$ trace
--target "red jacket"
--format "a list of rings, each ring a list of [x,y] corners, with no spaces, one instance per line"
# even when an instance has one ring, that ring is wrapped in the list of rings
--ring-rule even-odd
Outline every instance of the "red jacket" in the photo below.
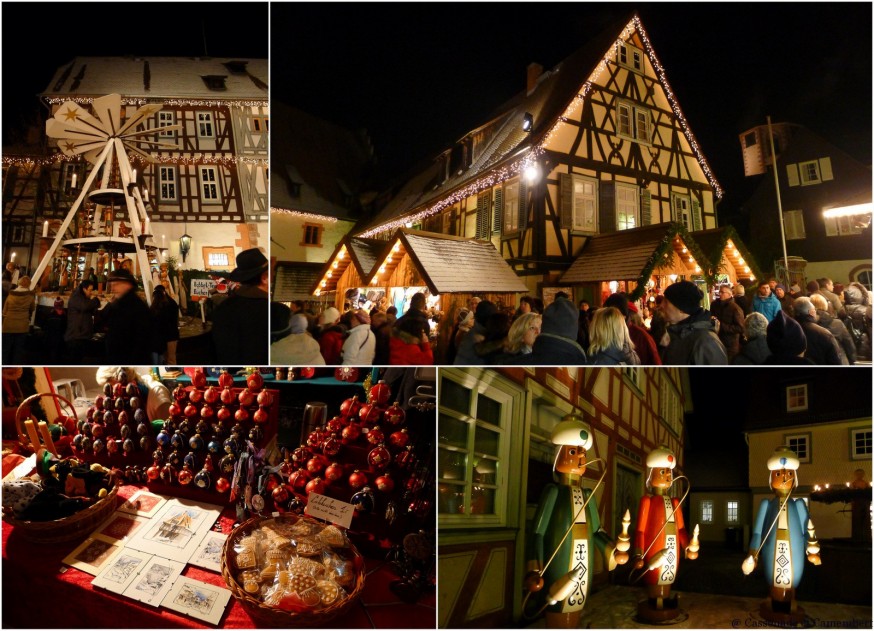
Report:
[[[629,335],[635,346],[635,350],[640,360],[640,365],[663,365],[655,342],[651,335],[644,328],[634,324],[630,323],[628,325]]]
[[[389,364],[394,365],[432,365],[434,361],[433,356],[433,352],[429,343],[407,343],[401,337],[395,336],[391,336],[389,343]]]
[[[323,332],[319,339],[320,350],[327,366],[338,366],[342,364],[341,356],[342,348],[344,341],[344,332],[338,327],[334,327]]]

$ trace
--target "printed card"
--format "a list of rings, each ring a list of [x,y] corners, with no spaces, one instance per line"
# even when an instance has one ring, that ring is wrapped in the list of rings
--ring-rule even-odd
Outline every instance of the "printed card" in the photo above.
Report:
[[[101,536],[118,541],[125,541],[130,537],[140,528],[150,521],[145,518],[123,512],[117,511],[110,516],[110,518],[95,530],[92,536]]]
[[[221,560],[223,547],[227,538],[226,534],[210,531],[206,535],[200,545],[188,561],[189,564],[217,572],[221,572]]]
[[[122,594],[127,587],[134,581],[145,566],[153,557],[149,554],[124,548],[111,561],[92,581],[92,585],[105,589],[114,593]]]
[[[209,624],[218,626],[230,600],[231,592],[224,588],[185,577],[180,576],[176,581],[161,603],[163,607],[198,619]]]
[[[152,493],[144,489],[138,491],[121,505],[118,510],[122,512],[149,518],[154,516],[163,506],[167,502],[166,498]]]
[[[145,565],[138,575],[128,586],[122,595],[152,606],[158,607],[184,568],[186,564],[154,556]]]
[[[120,543],[115,539],[94,534],[81,544],[62,561],[66,564],[80,570],[96,576],[103,570],[122,549]]]

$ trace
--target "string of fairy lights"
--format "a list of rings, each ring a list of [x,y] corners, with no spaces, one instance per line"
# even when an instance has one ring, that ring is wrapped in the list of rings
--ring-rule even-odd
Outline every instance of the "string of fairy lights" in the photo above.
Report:
[[[153,155],[151,162],[161,164],[185,165],[212,164],[227,166],[233,166],[241,164],[269,167],[269,160],[265,159],[246,157],[195,155],[193,156],[181,156]],[[85,163],[81,156],[67,156],[59,153],[44,157],[20,156],[2,156],[2,166],[32,167],[37,166],[50,166],[61,163]],[[137,154],[128,153],[128,157],[132,162],[145,163],[146,159]]]
[[[297,210],[274,207],[270,207],[270,212],[272,213],[287,214],[298,218],[307,219],[323,222],[333,223],[338,221],[337,217],[315,214]]]
[[[151,102],[158,103],[168,106],[183,107],[236,107],[240,108],[257,107],[269,107],[269,102],[264,100],[205,100],[183,99],[168,99],[152,100],[141,98],[123,97],[121,101],[123,105],[134,105],[141,106]],[[60,104],[71,101],[80,104],[93,104],[94,97],[44,97],[45,102],[51,105]]]
[[[542,139],[520,159],[489,174],[460,189],[456,190],[432,205],[416,213],[379,225],[359,235],[366,238],[420,222],[467,198],[516,176],[535,163],[568,121],[572,119],[610,64],[615,51],[622,42],[627,41],[635,30],[639,33],[650,61],[674,113],[687,140],[717,198],[723,197],[723,190],[713,174],[689,126],[666,77],[664,69],[657,57],[639,18],[635,15],[626,25],[610,50],[599,62],[584,84]]]

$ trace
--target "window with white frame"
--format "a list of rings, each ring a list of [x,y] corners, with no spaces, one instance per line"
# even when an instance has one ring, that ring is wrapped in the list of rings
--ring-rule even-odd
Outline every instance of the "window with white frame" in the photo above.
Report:
[[[617,59],[619,64],[623,66],[639,72],[643,72],[643,54],[642,50],[626,42],[619,42],[617,45]]]
[[[210,268],[223,267],[228,267],[229,263],[229,257],[227,253],[221,252],[213,252],[208,255],[208,263]]]
[[[177,175],[175,166],[160,166],[158,170],[159,180],[159,195],[161,200],[168,201],[173,201],[177,200]]]
[[[676,193],[672,195],[672,203],[674,220],[682,225],[687,231],[693,231],[691,201],[690,195],[680,195]]]
[[[820,173],[820,168],[819,161],[814,160],[812,161],[799,163],[799,168],[801,183],[802,185],[819,184],[822,180]]]
[[[508,465],[510,442],[509,432],[513,411],[513,397],[491,384],[442,373],[440,383],[438,433],[438,511],[442,525],[467,526],[474,524],[487,525],[502,525],[506,523],[507,483],[505,470]]]
[[[732,524],[734,523],[738,523],[739,519],[739,502],[730,500],[726,504],[726,523]]]
[[[798,434],[788,434],[784,435],[784,444],[798,455],[799,462],[804,463],[811,463],[811,433],[800,433]]]
[[[787,240],[806,239],[803,211],[798,210],[783,211],[783,216],[785,235]]]
[[[596,179],[583,176],[576,174],[572,174],[573,190],[572,213],[572,229],[576,231],[591,232],[597,232],[597,209],[598,183]]]
[[[636,389],[641,390],[640,380],[641,370],[639,367],[633,367],[627,366],[622,368],[622,373]]]
[[[844,236],[861,234],[863,230],[863,225],[858,222],[856,217],[850,216],[844,216],[840,217],[834,217],[824,218],[824,223],[826,235],[830,237],[835,236]]]
[[[620,101],[617,105],[617,134],[621,137],[640,142],[647,143],[651,142],[651,113],[649,109],[633,103],[625,101]]]
[[[855,460],[864,459],[871,459],[873,451],[872,450],[872,430],[869,426],[868,428],[854,428],[850,430],[850,438],[851,458]]]
[[[214,129],[213,116],[212,112],[197,112],[197,136],[203,138],[210,138],[214,137]]]
[[[679,436],[681,433],[682,425],[681,421],[683,413],[679,395],[671,382],[663,376],[660,387],[660,414],[663,421],[668,428],[675,434]]]
[[[713,522],[713,511],[714,505],[712,500],[702,500],[700,506],[701,509],[700,514],[700,519],[701,523],[709,524]]]
[[[520,205],[519,194],[520,184],[518,178],[513,181],[505,184],[503,190],[503,217],[502,224],[504,233],[514,232],[519,229],[519,203]]]
[[[627,185],[617,182],[615,186],[617,230],[622,230],[634,228],[639,225],[639,192],[638,187],[631,185]]]
[[[219,187],[217,177],[217,171],[216,167],[210,166],[200,166],[199,170],[201,190],[201,198],[205,201],[219,201]]]
[[[175,113],[172,111],[158,111],[158,126],[161,127],[175,124]],[[175,137],[175,131],[171,130],[159,131],[159,137],[170,138]]]
[[[806,411],[808,408],[808,391],[807,384],[800,384],[786,387],[786,411],[791,412]]]

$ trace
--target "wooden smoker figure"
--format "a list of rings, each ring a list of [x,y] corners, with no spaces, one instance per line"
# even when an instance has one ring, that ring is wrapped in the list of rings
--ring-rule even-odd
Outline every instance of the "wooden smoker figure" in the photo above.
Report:
[[[766,619],[773,622],[796,625],[804,622],[804,612],[794,599],[795,591],[802,578],[805,556],[813,565],[821,565],[820,547],[804,500],[790,497],[792,491],[798,484],[797,472],[800,462],[796,453],[785,447],[778,447],[766,462],[770,473],[770,487],[775,493],[774,498],[762,500],[755,521],[749,547],[749,554],[742,564],[744,574],[749,575],[755,568],[760,556],[764,559],[763,571],[770,588],[770,599],[762,603],[760,613]]]
[[[676,456],[669,448],[662,446],[648,454],[646,463],[649,470],[647,485],[651,492],[640,499],[635,540],[635,570],[645,570],[643,575],[647,588],[647,599],[638,602],[638,618],[649,623],[663,623],[676,619],[680,614],[677,594],[671,596],[670,591],[678,570],[680,554],[685,553],[686,559],[693,560],[698,557],[699,548],[697,527],[690,543],[684,523],[681,505],[688,494],[688,489],[682,499],[672,498],[667,495],[674,481],[673,472],[676,465]]]
[[[589,501],[606,475],[607,467],[593,490],[581,487],[582,476],[587,466],[586,453],[593,445],[592,429],[578,415],[570,414],[557,424],[551,435],[551,442],[557,446],[554,470],[558,475],[558,484],[547,484],[542,492],[533,523],[533,531],[530,538],[525,586],[528,592],[523,603],[523,612],[530,596],[548,586],[545,602],[533,617],[545,610],[547,628],[576,628],[587,597],[594,567],[592,555],[595,546],[604,554],[608,569],[612,571],[616,565],[627,562],[628,556],[625,552],[616,552],[616,546],[601,526],[596,501]]]

